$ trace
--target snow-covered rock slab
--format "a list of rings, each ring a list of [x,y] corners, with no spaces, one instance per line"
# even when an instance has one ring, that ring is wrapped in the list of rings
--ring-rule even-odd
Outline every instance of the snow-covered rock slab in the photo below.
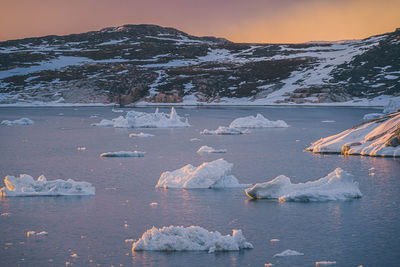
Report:
[[[241,230],[233,230],[232,235],[221,235],[218,231],[212,232],[198,226],[182,227],[184,226],[171,226],[158,229],[154,227],[146,231],[139,240],[132,244],[132,251],[142,251],[146,250],[161,251],[207,251],[210,253],[217,251],[238,251],[242,249],[249,249],[253,248],[253,245],[247,241],[243,235]]]
[[[187,119],[185,120],[178,115],[172,106],[170,114],[160,112],[156,109],[155,113],[148,113],[144,112],[132,111],[127,112],[126,116],[121,116],[111,120],[103,120],[99,123],[94,123],[93,126],[97,126],[121,128],[182,128],[190,126]]]
[[[205,146],[200,147],[197,151],[197,153],[225,153],[228,151],[225,149],[216,149],[212,147],[208,146],[205,145]]]
[[[246,129],[230,128],[232,127],[219,126],[216,130],[212,130],[204,129],[204,130],[200,132],[200,134],[205,135],[235,135],[246,134],[250,133],[250,131]]]
[[[280,253],[274,255],[273,257],[279,257],[296,256],[300,256],[304,255],[303,253],[288,249]]]
[[[350,155],[381,156],[385,156],[400,157],[400,112],[396,112],[376,119],[365,122],[350,129],[344,131],[338,134],[323,138],[311,144],[312,145],[305,150],[317,153],[340,153]]]
[[[144,157],[146,152],[138,151],[119,151],[117,152],[107,152],[100,154],[100,157]]]
[[[238,118],[231,122],[232,123],[228,126],[231,128],[272,128],[289,127],[289,125],[284,121],[283,120],[271,121],[266,118],[263,115],[259,114],[255,115],[257,116],[250,116]]]
[[[1,123],[1,125],[10,126],[21,126],[30,125],[34,124],[34,121],[28,118],[23,118],[16,120],[12,121],[8,120],[3,120]]]
[[[245,190],[246,193],[249,197],[257,199],[277,199],[280,201],[321,201],[344,200],[361,197],[362,195],[358,187],[358,183],[353,181],[353,176],[340,168],[336,168],[333,172],[329,173],[326,177],[321,178],[317,180],[304,183],[293,184],[288,177],[281,175],[268,182],[254,184],[254,186]]]
[[[10,176],[6,176],[4,180],[5,185],[6,186],[0,189],[0,196],[46,196],[79,195],[95,195],[95,187],[87,182],[77,182],[71,179],[66,180],[56,179],[58,180],[47,181],[46,177],[42,175],[35,181],[30,175],[22,174],[18,177]]]
[[[220,188],[241,187],[246,185],[240,185],[235,176],[229,174],[234,164],[228,162],[221,158],[211,162],[206,162],[197,167],[195,167],[189,164],[175,171],[167,171],[162,173],[156,186],[156,188],[184,188],[188,189],[209,188]]]

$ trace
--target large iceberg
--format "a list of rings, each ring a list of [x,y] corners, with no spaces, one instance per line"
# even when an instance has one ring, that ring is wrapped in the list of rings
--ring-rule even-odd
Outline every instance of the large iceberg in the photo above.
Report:
[[[160,112],[156,109],[155,113],[148,113],[144,112],[132,111],[127,112],[126,116],[120,116],[114,119],[110,120],[103,120],[99,123],[91,124],[94,126],[111,126],[117,128],[181,128],[190,126],[187,119],[185,120],[178,115],[172,106],[170,114]]]
[[[6,176],[4,180],[5,185],[6,186],[0,189],[0,196],[51,196],[74,195],[95,195],[95,187],[87,182],[77,182],[71,179],[66,180],[56,179],[58,180],[47,181],[46,177],[42,175],[35,181],[30,175],[22,174],[18,177],[10,176]]]
[[[132,244],[132,251],[142,251],[146,250],[161,251],[207,251],[210,253],[217,251],[238,251],[242,249],[249,249],[253,248],[253,245],[247,241],[243,235],[241,230],[233,230],[232,235],[221,235],[218,231],[212,232],[198,226],[182,227],[184,226],[171,226],[158,229],[154,227],[146,231],[139,240]]]
[[[350,129],[344,131],[338,134],[323,138],[311,144],[312,145],[305,150],[317,153],[339,153],[351,155],[380,156],[387,156],[400,157],[400,112],[395,112],[373,120],[365,122]]]
[[[119,151],[117,152],[107,152],[100,154],[100,157],[145,157],[143,156],[147,153],[146,152],[138,151]]]
[[[250,133],[250,131],[246,129],[242,130],[242,129],[227,127],[223,126],[219,126],[216,130],[212,130],[204,129],[204,130],[200,132],[200,134],[205,135],[235,135],[246,134]]]
[[[283,120],[271,121],[266,118],[263,115],[259,114],[255,115],[257,116],[250,116],[238,118],[231,122],[232,123],[228,126],[231,128],[260,128],[289,127],[287,123]]]
[[[10,126],[18,126],[23,125],[21,126],[30,125],[34,124],[34,121],[28,118],[23,118],[16,120],[12,121],[8,120],[3,120],[1,123],[1,125]]]
[[[234,164],[228,162],[221,158],[211,162],[205,162],[199,166],[195,167],[189,164],[175,171],[167,171],[162,173],[156,186],[156,188],[185,188],[189,189],[206,188],[219,188],[240,187],[245,186],[240,184],[239,183],[235,176],[229,174]]]
[[[333,172],[329,173],[326,177],[321,178],[317,180],[304,183],[292,184],[289,178],[283,175],[281,175],[268,182],[254,184],[254,186],[245,190],[246,193],[249,197],[257,199],[277,199],[280,201],[320,201],[345,200],[362,197],[362,195],[358,187],[358,183],[353,181],[353,176],[340,168],[336,168]]]
[[[197,153],[226,153],[227,150],[225,149],[216,149],[212,147],[208,146],[205,145],[205,146],[200,147],[197,151]]]

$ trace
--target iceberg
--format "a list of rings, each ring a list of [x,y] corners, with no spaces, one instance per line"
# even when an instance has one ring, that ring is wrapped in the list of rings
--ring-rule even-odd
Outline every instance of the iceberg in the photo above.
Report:
[[[283,120],[271,121],[266,118],[263,115],[259,114],[255,115],[257,116],[250,116],[238,118],[231,122],[232,123],[228,126],[231,128],[262,128],[289,127],[289,125],[284,121]]]
[[[12,121],[8,120],[4,120],[0,123],[1,125],[10,126],[21,126],[30,125],[34,124],[34,121],[28,118],[23,118],[16,120]]]
[[[381,156],[400,157],[400,112],[395,112],[373,120],[367,121],[352,128],[344,131],[338,134],[323,138],[311,144],[306,150],[316,153],[339,153],[347,155]]]
[[[200,147],[197,151],[197,153],[226,153],[227,150],[225,149],[216,149],[212,147],[207,146],[204,146]]]
[[[289,178],[283,175],[281,175],[268,182],[254,184],[254,186],[245,190],[246,194],[250,197],[256,199],[277,199],[280,201],[322,201],[345,200],[362,197],[362,195],[358,187],[358,183],[353,181],[353,176],[340,168],[336,168],[333,172],[329,173],[326,177],[321,178],[317,180],[304,183],[292,184]]]
[[[44,231],[39,232],[33,231],[29,231],[28,230],[27,235],[28,238],[32,236],[38,236],[36,237],[47,236],[48,234],[48,232]]]
[[[110,120],[103,120],[99,123],[91,124],[94,126],[100,126],[107,127],[111,126],[117,128],[182,128],[190,126],[187,119],[185,121],[178,115],[172,106],[170,114],[160,112],[156,109],[155,113],[148,113],[144,112],[132,111],[127,112],[126,116],[120,116],[114,119]]]
[[[200,132],[200,134],[205,135],[234,135],[247,134],[251,132],[247,129],[243,130],[236,128],[227,127],[223,126],[219,126],[216,130],[212,130],[204,129],[204,130]]]
[[[208,253],[213,253],[216,251],[238,251],[242,249],[249,249],[253,248],[253,245],[247,241],[243,235],[241,230],[233,230],[232,235],[221,235],[218,231],[212,232],[198,226],[182,227],[184,226],[170,226],[157,229],[154,227],[146,231],[139,240],[132,244],[132,251],[150,251],[148,250],[157,251],[208,251]]]
[[[318,261],[314,264],[317,266],[328,265],[335,265],[336,263],[336,261]]]
[[[144,157],[144,156],[146,152],[138,151],[121,151],[117,152],[107,152],[100,154],[100,157]]]
[[[221,158],[211,162],[205,162],[199,166],[195,167],[189,164],[177,170],[171,172],[167,171],[162,173],[156,186],[156,188],[184,188],[188,189],[209,188],[219,188],[242,187],[246,185],[240,185],[235,176],[229,174],[234,164],[228,162]]]
[[[84,195],[95,195],[95,187],[87,182],[77,182],[71,179],[66,180],[56,179],[58,180],[47,181],[46,177],[42,175],[35,181],[30,175],[22,174],[18,177],[10,176],[6,176],[4,180],[5,185],[6,186],[0,189],[0,196],[51,196]]]
[[[280,253],[274,255],[273,257],[279,257],[294,256],[301,256],[305,254],[292,250],[288,249]]]
[[[138,133],[131,133],[129,134],[129,138],[138,137],[152,137],[155,135],[146,133],[140,132]]]
[[[387,114],[392,113],[398,111],[400,111],[400,100],[397,101],[393,99],[391,99],[391,101],[390,99],[388,103],[384,108],[383,113]]]

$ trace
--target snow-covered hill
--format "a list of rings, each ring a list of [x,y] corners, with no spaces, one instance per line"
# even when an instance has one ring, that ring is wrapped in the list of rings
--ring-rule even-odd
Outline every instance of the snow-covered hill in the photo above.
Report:
[[[67,105],[72,103],[87,104],[99,103],[138,104],[147,105],[163,103],[185,104],[256,105],[291,104],[368,105],[385,105],[390,98],[400,98],[400,30],[356,41],[329,42],[315,42],[300,44],[256,44],[234,43],[222,38],[192,36],[178,30],[154,25],[126,25],[86,33],[63,36],[49,36],[0,42],[0,105],[21,105],[26,104]]]

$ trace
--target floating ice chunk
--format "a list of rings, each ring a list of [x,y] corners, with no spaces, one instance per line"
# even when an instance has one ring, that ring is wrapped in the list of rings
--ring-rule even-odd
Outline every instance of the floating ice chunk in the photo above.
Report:
[[[129,138],[138,137],[152,137],[155,135],[146,133],[140,132],[138,133],[131,133],[129,134]]]
[[[144,157],[144,156],[146,152],[138,151],[121,151],[117,152],[107,152],[100,154],[100,157]]]
[[[311,144],[312,145],[305,150],[317,153],[339,153],[351,155],[380,156],[385,156],[400,157],[400,112],[396,112],[379,118],[374,120],[368,121],[335,135],[323,138]]]
[[[3,212],[5,213],[1,213],[0,216],[9,216],[12,214],[8,212]],[[0,193],[0,195],[1,195],[1,194]]]
[[[83,147],[77,147],[77,150],[80,151],[86,151],[86,147],[82,146]]]
[[[201,139],[197,138],[192,138],[191,137],[190,142],[198,141],[201,141]]]
[[[367,113],[369,114],[365,114],[363,117],[363,121],[365,121],[375,119],[380,117],[384,115],[383,113]]]
[[[396,111],[400,110],[400,100],[397,101],[393,99],[392,98],[384,108],[383,113],[387,114],[392,113]]]
[[[273,257],[279,257],[294,256],[301,256],[305,254],[292,250],[288,249],[280,253],[274,255]]]
[[[157,202],[153,202],[149,204],[149,206],[154,207],[158,206],[158,203]]]
[[[270,241],[271,243],[275,242],[279,242],[281,240],[279,239],[271,239]]]
[[[289,178],[283,175],[281,175],[268,182],[255,184],[254,186],[245,190],[246,193],[249,197],[259,199],[278,199],[281,201],[319,201],[344,200],[361,197],[362,195],[358,187],[358,183],[353,181],[353,176],[340,168],[337,168],[326,176],[315,181],[305,182],[307,183],[292,184]]]
[[[50,196],[73,195],[95,195],[95,189],[90,183],[86,182],[77,182],[71,179],[66,180],[56,179],[58,180],[47,181],[46,177],[42,175],[35,181],[32,177],[26,174],[22,174],[18,177],[10,176],[5,176],[4,182],[6,186],[0,189],[0,196]]]
[[[235,135],[246,134],[250,133],[250,131],[246,129],[242,130],[237,128],[226,127],[224,126],[220,126],[215,130],[211,130],[205,129],[199,134],[206,135]]]
[[[33,231],[28,231],[27,233],[27,237],[35,236],[40,237],[47,236],[48,234],[48,232],[44,231],[39,232]]]
[[[125,110],[117,109],[112,109],[112,112],[119,113],[123,113],[124,111]]]
[[[171,172],[167,171],[162,173],[156,186],[156,188],[192,188],[190,189],[199,188],[218,188],[239,187],[246,186],[240,184],[234,176],[229,174],[234,164],[226,162],[223,158],[210,162],[206,162],[197,167],[195,167],[189,164],[177,170]]]
[[[242,249],[249,249],[253,248],[253,245],[247,241],[243,235],[241,230],[233,230],[232,235],[221,235],[218,231],[212,232],[198,226],[182,227],[184,226],[170,226],[158,229],[154,227],[146,231],[139,240],[132,245],[132,251],[154,250],[155,251],[207,251],[210,253],[217,251],[238,251]]]
[[[337,121],[333,120],[324,120],[320,122],[324,123],[334,123]]]
[[[316,266],[327,265],[335,265],[336,263],[336,261],[319,261],[315,263]]]
[[[127,112],[125,117],[121,116],[112,120],[103,120],[99,123],[91,125],[98,126],[112,126],[118,128],[181,128],[190,126],[186,117],[185,121],[178,115],[172,106],[170,114],[163,113],[156,110],[155,113],[151,113],[132,111]]]
[[[204,146],[200,147],[197,151],[197,153],[226,153],[227,150],[225,149],[215,149],[212,147],[207,146]]]
[[[289,127],[287,123],[285,121],[281,120],[275,121],[271,121],[266,118],[263,115],[259,114],[255,115],[257,116],[250,116],[238,118],[231,122],[232,123],[228,126],[231,128],[255,128],[284,127]]]
[[[114,122],[111,120],[106,119],[102,119],[99,123],[95,123],[91,124],[92,126],[107,127],[112,127],[114,126]]]
[[[1,125],[10,126],[21,126],[30,125],[34,124],[34,121],[28,118],[23,118],[16,120],[12,121],[8,120],[3,120],[1,123]]]

